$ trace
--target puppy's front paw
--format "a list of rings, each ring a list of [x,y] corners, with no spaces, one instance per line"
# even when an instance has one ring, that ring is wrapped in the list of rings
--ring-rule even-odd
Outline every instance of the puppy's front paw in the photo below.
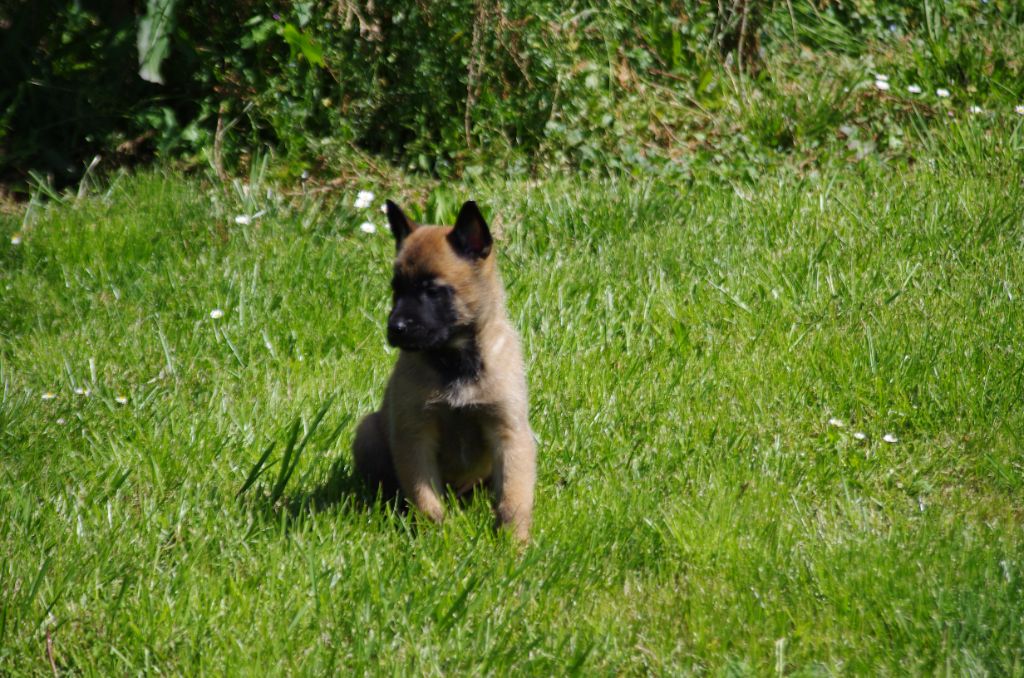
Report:
[[[432,498],[430,499],[422,499],[414,504],[417,511],[435,523],[440,524],[444,522],[444,508],[440,501]]]
[[[529,542],[529,536],[531,524],[531,516],[521,510],[517,511],[507,507],[498,506],[496,513],[496,529],[507,531],[515,540],[521,544],[525,544]]]

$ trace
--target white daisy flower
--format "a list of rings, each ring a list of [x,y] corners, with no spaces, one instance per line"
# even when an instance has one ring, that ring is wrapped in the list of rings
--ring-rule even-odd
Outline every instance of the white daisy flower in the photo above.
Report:
[[[946,98],[950,97],[950,90],[943,88],[938,88],[936,91],[936,95],[941,98]]]
[[[890,444],[894,444],[898,442],[898,438],[894,434],[890,433],[886,433],[882,438],[883,441]]]
[[[128,402],[128,397],[123,395],[119,395],[115,397],[115,401],[119,404],[122,405],[126,405]]]
[[[1016,114],[1020,115],[1024,115],[1024,105],[1017,105],[1014,110]]]
[[[886,82],[888,82],[889,78],[887,75],[879,74],[875,74],[875,79],[879,81]]]
[[[979,114],[983,113],[983,109],[979,106],[975,105],[971,105],[968,111],[972,114]]]
[[[66,420],[62,417],[63,418],[58,418],[56,421],[57,424],[62,426],[66,424]]]
[[[243,225],[248,225],[260,217],[265,214],[265,210],[261,210],[252,215],[246,215],[244,214],[236,216],[234,220],[236,224]]]
[[[213,319],[221,319],[224,315],[224,311],[219,308],[214,308],[210,313],[210,317]]]
[[[375,197],[373,192],[367,190],[363,190],[358,192],[356,200],[354,204],[355,208],[360,209],[364,209],[370,207]]]
[[[375,233],[377,228],[376,225],[371,222],[364,222],[358,227],[364,233],[371,234]]]
[[[57,398],[57,394],[53,392],[48,391],[42,394],[42,400],[47,401]]]
[[[845,424],[842,420],[834,417],[828,420],[828,425],[838,428],[843,428]]]
[[[906,88],[908,92],[914,94],[919,94],[922,92],[922,88],[917,85],[910,85]]]
[[[11,236],[11,241],[10,239],[11,244],[15,246],[20,245],[22,241],[22,237],[20,233],[16,233]]]
[[[874,85],[878,90],[883,91],[887,91],[891,88],[888,82],[884,80],[875,80]]]
[[[78,387],[74,389],[74,394],[88,397],[91,392],[89,389],[82,387]]]
[[[380,209],[381,213],[387,214],[387,205],[386,203],[382,203]],[[1024,109],[1024,107],[1018,107],[1023,109]]]
[[[863,432],[858,431],[853,433],[853,436],[856,440],[861,441],[866,440],[867,436],[864,432]]]

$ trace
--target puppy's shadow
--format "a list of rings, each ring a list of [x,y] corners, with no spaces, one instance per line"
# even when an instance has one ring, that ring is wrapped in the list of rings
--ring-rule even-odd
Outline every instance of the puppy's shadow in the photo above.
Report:
[[[311,488],[301,490],[287,499],[282,508],[292,518],[314,515],[337,508],[358,512],[379,511],[392,511],[404,512],[405,508],[397,492],[391,492],[383,488],[371,488],[364,479],[348,467],[343,458],[338,458],[332,463],[324,480]]]
[[[385,485],[371,488],[367,481],[346,464],[344,458],[338,458],[332,464],[324,480],[310,489],[288,497],[284,503],[274,507],[268,507],[277,517],[285,512],[290,522],[316,516],[321,513],[337,509],[346,513],[377,513],[382,516],[388,514],[403,516],[409,515],[411,508],[397,487]],[[480,482],[457,493],[449,486],[446,498],[449,509],[466,510],[480,497],[490,502],[490,480]],[[403,520],[394,523],[397,529],[410,530],[413,535],[419,531],[417,523],[408,524]]]

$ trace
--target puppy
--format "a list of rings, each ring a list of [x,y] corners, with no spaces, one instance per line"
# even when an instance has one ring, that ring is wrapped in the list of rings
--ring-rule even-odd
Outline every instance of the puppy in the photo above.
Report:
[[[419,511],[438,523],[444,518],[443,492],[447,486],[462,494],[478,484],[490,485],[497,522],[521,541],[527,541],[531,524],[536,476],[536,450],[528,419],[527,387],[519,337],[506,316],[504,291],[497,269],[490,231],[475,202],[464,203],[453,227],[421,226],[408,219],[399,207],[389,200],[385,207],[397,250],[392,281],[393,303],[387,326],[387,342],[401,350],[387,386],[381,407],[360,421],[353,445],[355,467],[371,486],[392,495],[397,488]]]

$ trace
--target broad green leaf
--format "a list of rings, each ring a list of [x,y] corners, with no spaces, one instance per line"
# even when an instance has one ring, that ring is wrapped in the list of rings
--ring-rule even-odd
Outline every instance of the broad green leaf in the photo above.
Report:
[[[308,36],[302,33],[292,23],[285,23],[282,29],[281,35],[289,45],[293,59],[299,51],[311,65],[324,66],[323,53],[322,48],[311,40]]]

